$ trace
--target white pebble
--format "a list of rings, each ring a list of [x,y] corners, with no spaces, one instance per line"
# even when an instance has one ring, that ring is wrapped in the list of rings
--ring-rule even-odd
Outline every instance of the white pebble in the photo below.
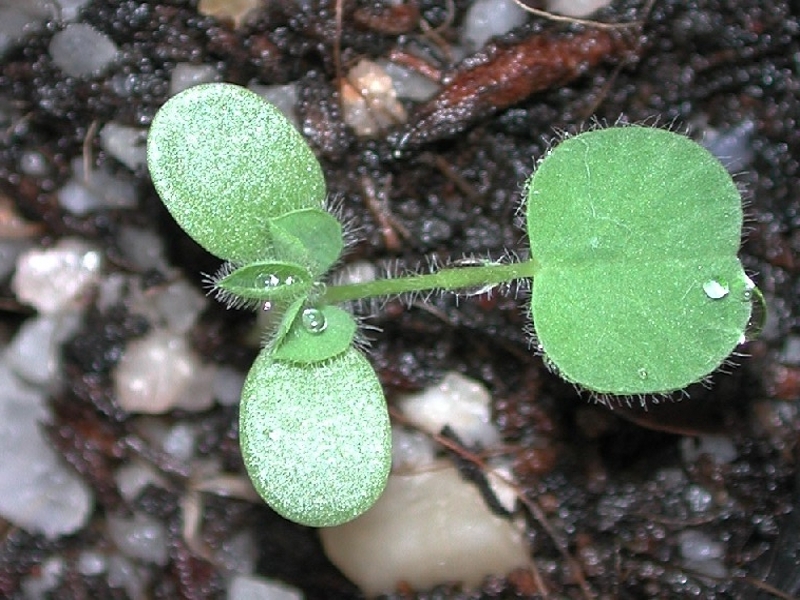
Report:
[[[324,549],[329,559],[368,596],[393,592],[401,581],[416,589],[425,589],[447,582],[460,582],[467,588],[480,585],[484,577],[492,574],[502,576],[517,568],[529,566],[528,549],[521,526],[492,514],[474,485],[463,480],[455,469],[447,463],[440,463],[441,468],[410,475],[391,475],[384,493],[370,510],[353,521],[340,526],[319,530]]]
[[[25,600],[45,600],[50,597],[50,592],[54,590],[61,580],[63,574],[65,569],[64,559],[60,557],[50,557],[43,561],[40,566],[38,572],[27,577],[23,580],[21,585]]]
[[[246,575],[238,575],[231,580],[227,594],[227,600],[302,600],[304,597],[300,591],[284,583],[256,576]]]
[[[163,448],[165,452],[182,461],[189,461],[192,457],[194,453],[197,433],[191,425],[183,423],[178,423],[169,430],[163,440]]]
[[[105,572],[108,567],[108,560],[106,555],[98,551],[84,550],[78,556],[77,568],[80,573],[85,576],[97,576]]]
[[[7,363],[16,374],[29,383],[46,388],[50,383],[51,392],[56,387],[61,371],[61,344],[78,330],[80,323],[80,315],[73,313],[42,315],[26,320],[14,337],[6,350],[5,355]]]
[[[166,285],[141,291],[140,286],[133,286],[128,299],[129,311],[146,317],[150,323],[169,330],[174,333],[184,334],[189,332],[195,324],[201,313],[208,306],[208,298],[182,278],[177,279]]]
[[[101,253],[81,240],[65,238],[49,249],[31,249],[20,256],[17,262],[16,271],[12,281],[12,289],[20,301],[31,305],[39,312],[48,314],[78,308],[87,294],[98,282],[103,261]]]
[[[262,85],[254,84],[247,87],[254,92],[272,104],[277,108],[299,129],[299,121],[296,113],[296,109],[298,98],[297,84],[275,85],[266,86]]]
[[[221,405],[228,406],[232,406],[238,404],[241,398],[241,393],[245,378],[245,374],[229,366],[222,366],[216,369],[213,385],[214,396]]]
[[[437,93],[441,87],[438,83],[404,66],[388,61],[379,61],[378,63],[391,78],[398,97],[404,99],[420,102],[427,101]]]
[[[219,548],[214,552],[214,563],[229,573],[250,574],[254,571],[259,552],[257,543],[252,529],[244,529],[223,542]]]
[[[703,435],[696,437],[684,437],[680,443],[680,448],[683,461],[688,464],[694,463],[704,454],[709,456],[718,464],[726,464],[734,461],[738,455],[736,448],[733,442],[729,437],[722,435]]]
[[[21,171],[27,175],[39,177],[45,176],[49,170],[48,164],[43,155],[39,152],[30,150],[25,150],[21,155],[19,161],[19,167]]]
[[[80,158],[76,158],[72,163],[73,175],[57,193],[59,204],[66,210],[78,216],[84,216],[92,212],[105,209],[130,209],[136,207],[138,201],[136,189],[133,182],[129,179],[118,174],[114,175],[103,169],[94,169],[90,171],[88,177],[84,176],[83,166]]]
[[[49,419],[49,413],[44,404],[44,394],[20,382],[5,363],[0,363],[0,454],[3,458],[0,473],[0,514],[3,518],[28,531],[42,534],[51,539],[73,533],[83,527],[93,507],[93,498],[89,488],[52,448],[42,431],[41,424]]]
[[[429,435],[416,431],[409,431],[397,426],[392,426],[392,473],[409,473],[416,472],[434,463],[436,447]]]
[[[146,463],[138,461],[135,461],[125,464],[119,467],[114,474],[115,481],[123,498],[129,502],[133,502],[148,485],[158,485],[165,487],[166,483],[153,467]]]
[[[678,534],[678,539],[682,556],[688,560],[694,560],[701,561],[724,556],[724,547],[720,542],[715,542],[706,534],[702,532],[694,530],[684,530]]]
[[[791,335],[786,338],[781,354],[780,361],[785,364],[796,366],[800,366],[800,336],[796,335]]]
[[[129,598],[134,599],[146,598],[145,591],[149,585],[152,577],[152,570],[135,564],[126,557],[119,555],[114,555],[109,558],[108,579],[109,586],[113,588],[121,588],[125,590]]]
[[[49,46],[49,53],[55,65],[68,75],[74,77],[95,76],[100,74],[117,58],[118,49],[115,43],[106,35],[98,31],[88,24],[75,23],[67,25],[64,29],[53,36]]]
[[[46,0],[31,0],[10,3],[6,2],[0,5],[0,57],[13,45],[18,42],[29,32],[46,19],[54,17],[52,9]]]
[[[163,272],[168,272],[168,263],[165,257],[164,242],[160,236],[151,230],[133,226],[122,226],[119,231],[117,238],[120,249],[128,260],[132,263],[134,267],[141,271],[155,270]]]
[[[169,94],[175,95],[189,88],[200,84],[209,83],[220,81],[221,76],[213,65],[195,65],[188,63],[178,63],[171,72]]]
[[[179,408],[196,411],[206,410],[213,402],[213,385],[214,369],[209,366],[204,366],[198,356],[192,351],[183,335],[156,329],[143,338],[130,342],[113,375],[117,402],[126,411],[156,414]]]
[[[587,17],[598,10],[611,4],[611,0],[549,0],[547,6],[548,11],[561,15],[576,18],[582,18]]]
[[[130,169],[135,171],[146,166],[146,142],[147,130],[123,125],[112,121],[104,126],[99,133],[101,147],[119,161]]]
[[[421,429],[430,433],[438,434],[448,424],[466,445],[478,444],[485,448],[499,443],[499,434],[491,420],[491,399],[488,391],[484,385],[456,372],[449,372],[439,384],[428,388],[417,394],[401,399],[398,404],[401,411],[410,422]]]
[[[60,16],[62,21],[69,22],[76,20],[79,12],[88,2],[90,0],[56,0],[60,6]]]
[[[524,24],[528,17],[528,13],[512,0],[476,0],[469,9],[466,16],[462,34],[462,43],[474,50],[481,48],[491,38],[502,35]]]
[[[160,521],[141,513],[136,513],[131,517],[115,515],[108,515],[107,519],[109,535],[120,552],[131,558],[164,566],[168,561],[167,532],[164,526]]]

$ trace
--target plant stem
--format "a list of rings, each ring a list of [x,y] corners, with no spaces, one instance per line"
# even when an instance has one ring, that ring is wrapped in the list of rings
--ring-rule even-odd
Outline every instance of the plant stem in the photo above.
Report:
[[[523,262],[507,264],[496,264],[492,263],[475,266],[461,266],[442,269],[433,273],[408,275],[395,278],[385,278],[363,283],[329,286],[321,299],[326,303],[333,304],[379,296],[391,296],[433,290],[443,290],[452,291],[473,288],[484,288],[489,289],[500,284],[523,278],[533,278],[537,270],[538,266],[534,259],[530,259]]]

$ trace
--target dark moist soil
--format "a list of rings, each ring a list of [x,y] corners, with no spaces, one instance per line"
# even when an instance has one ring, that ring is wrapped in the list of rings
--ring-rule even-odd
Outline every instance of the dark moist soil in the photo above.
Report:
[[[441,258],[525,252],[525,239],[516,216],[522,183],[557,131],[575,131],[595,120],[668,124],[700,136],[707,127],[724,131],[752,121],[752,161],[736,178],[744,190],[749,220],[741,256],[771,305],[765,335],[742,348],[748,355],[730,375],[717,375],[710,390],[696,385],[682,401],[647,400],[649,410],[601,407],[556,378],[528,348],[522,302],[511,295],[462,299],[435,296],[427,307],[389,303],[381,312],[370,355],[389,397],[422,388],[452,369],[487,383],[493,395],[495,416],[513,456],[517,481],[542,513],[528,518],[532,554],[551,598],[770,598],[800,594],[800,526],[796,464],[800,370],[781,361],[785,339],[798,333],[800,222],[800,9],[796,3],[748,0],[617,2],[594,17],[609,24],[642,20],[641,27],[606,29],[536,19],[459,64],[448,63],[448,43],[456,40],[468,1],[412,0],[393,10],[387,2],[345,2],[341,30],[337,30],[334,2],[270,2],[254,21],[240,28],[198,14],[194,2],[91,1],[78,18],[112,37],[123,57],[102,79],[66,78],[47,56],[48,41],[63,25],[48,22],[5,55],[0,66],[0,90],[25,120],[2,124],[0,135],[0,189],[28,219],[43,224],[43,245],[66,235],[86,237],[106,250],[114,268],[124,269],[115,238],[121,224],[137,223],[163,235],[171,259],[192,282],[218,266],[170,221],[145,173],[139,173],[141,211],[105,211],[82,219],[61,211],[53,193],[68,179],[70,159],[81,155],[90,126],[111,121],[146,127],[167,95],[169,74],[177,61],[216,65],[226,82],[272,84],[299,81],[302,128],[323,164],[329,189],[359,229],[360,239],[348,259],[392,260],[413,267],[432,255]],[[119,464],[138,455],[155,462],[173,484],[170,489],[148,488],[134,506],[169,525],[170,564],[153,570],[152,598],[221,598],[225,589],[219,569],[191,551],[181,535],[178,501],[187,484],[185,476],[132,437],[127,415],[114,404],[109,374],[128,340],[143,334],[149,325],[120,307],[103,313],[91,309],[84,330],[64,347],[68,392],[52,399],[55,418],[48,430],[53,443],[96,492],[96,514],[126,508],[111,474]],[[409,123],[372,140],[358,139],[341,119],[333,48],[339,42],[345,69],[360,59],[427,47],[446,85],[434,101],[409,106]],[[212,496],[206,502],[202,538],[213,547],[245,525],[258,532],[258,573],[290,582],[311,598],[355,598],[359,592],[324,558],[314,531],[284,521],[264,506]],[[20,598],[20,579],[36,571],[43,557],[59,552],[67,559],[67,572],[51,598],[124,598],[103,579],[79,576],[75,559],[83,547],[112,546],[99,518],[82,531],[53,543],[6,525],[0,548],[0,598]],[[194,345],[207,360],[246,369],[254,354],[238,342],[252,317],[212,305],[193,334]],[[235,409],[220,407],[198,415],[175,415],[201,425],[200,456],[220,458],[226,469],[241,472]],[[677,535],[689,526],[725,543],[729,578],[717,580],[687,570],[678,550]],[[537,589],[529,573],[487,579],[481,591],[464,593],[455,585],[404,593],[402,598],[534,598]],[[733,439],[739,457],[721,466],[706,456],[685,465],[679,451],[680,434],[723,432]],[[23,150],[37,150],[46,157],[50,175],[39,178],[22,175],[17,166]],[[700,515],[692,512],[686,490],[695,484],[710,492],[714,502]],[[109,82],[117,72],[132,76],[131,96],[118,97]],[[25,314],[4,302],[3,329],[13,331]],[[687,482],[677,488],[655,474],[667,468],[682,470]],[[124,171],[92,138],[90,148],[94,159]],[[559,548],[576,560],[570,569]],[[422,35],[424,21],[437,37]],[[149,273],[155,286],[165,275]]]

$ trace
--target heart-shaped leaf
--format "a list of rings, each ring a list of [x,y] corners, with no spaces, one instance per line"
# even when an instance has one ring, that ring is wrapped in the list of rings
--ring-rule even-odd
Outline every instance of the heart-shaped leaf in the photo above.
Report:
[[[178,223],[192,238],[214,255],[238,263],[267,258],[269,219],[300,209],[323,208],[326,194],[323,175],[317,159],[302,137],[280,111],[249,90],[230,84],[214,83],[192,87],[171,98],[156,114],[148,135],[148,164],[155,187],[167,208]]]
[[[310,526],[333,526],[349,521],[368,509],[383,491],[388,477],[391,459],[389,417],[382,389],[374,371],[367,361],[357,350],[351,348],[329,360],[309,366],[278,361],[266,350],[259,354],[245,381],[240,410],[240,444],[247,471],[257,491],[272,508],[287,519]]]
[[[753,287],[737,257],[742,225],[741,195],[723,165],[707,151],[688,137],[660,129],[631,126],[590,131],[565,140],[547,154],[528,183],[527,223],[532,255],[539,265],[533,284],[531,308],[536,334],[545,354],[564,378],[596,392],[614,394],[666,393],[698,381],[718,367],[742,339],[750,316]]]

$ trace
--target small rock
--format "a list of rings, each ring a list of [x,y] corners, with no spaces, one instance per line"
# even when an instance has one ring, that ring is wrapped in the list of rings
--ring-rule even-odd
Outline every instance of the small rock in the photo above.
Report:
[[[485,386],[456,372],[449,372],[439,384],[428,388],[417,394],[406,397],[398,403],[399,408],[412,424],[429,433],[438,434],[446,425],[450,426],[466,445],[478,444],[485,448],[497,444],[500,438],[498,432],[491,419],[491,398]]]
[[[32,305],[39,312],[49,314],[78,308],[89,291],[99,282],[102,265],[102,254],[84,242],[76,239],[66,238],[59,241],[54,247],[44,250],[36,248],[27,251],[19,257],[12,283],[12,289],[20,301]]]
[[[233,578],[229,586],[227,596],[227,600],[302,600],[304,597],[300,591],[286,584],[260,577],[247,575],[240,575]]]
[[[221,76],[214,66],[210,65],[193,65],[189,63],[177,63],[172,72],[171,71],[169,94],[173,96],[189,88],[200,84],[209,83],[220,81]]]
[[[462,36],[462,42],[472,50],[481,49],[491,38],[502,35],[524,24],[528,17],[528,13],[512,0],[476,0],[469,9],[465,18]]]
[[[162,522],[141,513],[135,513],[131,518],[114,515],[107,516],[108,530],[111,538],[119,550],[128,557],[163,566],[168,561],[167,532]]]
[[[116,399],[120,407],[127,411],[157,414],[178,408],[196,411],[206,410],[213,402],[213,387],[214,371],[213,367],[203,365],[199,358],[190,348],[184,336],[170,331],[155,329],[146,336],[129,344],[114,373]]]
[[[71,77],[83,77],[100,75],[118,56],[118,49],[115,43],[106,35],[98,31],[88,24],[78,23],[68,24],[64,29],[53,36],[49,46],[49,53],[55,65]]]

